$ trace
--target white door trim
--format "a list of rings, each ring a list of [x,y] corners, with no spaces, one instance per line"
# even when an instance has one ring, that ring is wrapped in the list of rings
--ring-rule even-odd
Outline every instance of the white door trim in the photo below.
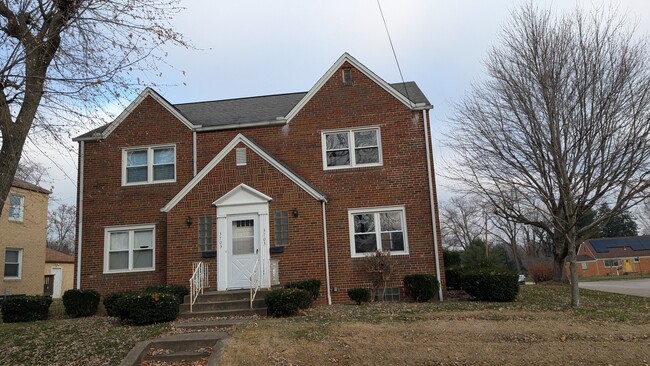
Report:
[[[62,294],[62,283],[63,269],[60,267],[52,267],[51,269],[51,273],[54,277],[53,276],[52,293],[52,297],[55,298],[61,298]]]
[[[229,289],[229,281],[228,277],[230,257],[230,232],[231,218],[235,216],[249,215],[258,217],[258,222],[256,235],[258,239],[260,279],[260,287],[265,288],[270,288],[270,265],[269,216],[269,202],[271,198],[248,186],[241,184],[215,201],[217,217],[217,290],[222,291]]]

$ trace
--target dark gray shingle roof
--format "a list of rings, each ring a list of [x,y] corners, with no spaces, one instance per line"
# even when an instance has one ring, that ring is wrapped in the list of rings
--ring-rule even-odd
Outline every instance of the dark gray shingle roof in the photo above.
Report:
[[[191,123],[205,127],[224,126],[236,126],[242,124],[270,122],[276,121],[277,117],[285,117],[293,107],[297,105],[307,92],[292,93],[211,101],[178,104],[172,105]],[[415,82],[390,84],[394,89],[411,100],[414,104],[423,103],[431,105]],[[107,124],[81,135],[77,139],[89,138],[98,133],[102,133],[110,124]]]

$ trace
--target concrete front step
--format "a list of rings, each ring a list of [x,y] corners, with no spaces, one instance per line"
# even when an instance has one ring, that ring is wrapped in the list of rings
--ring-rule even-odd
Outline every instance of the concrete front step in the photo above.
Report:
[[[262,316],[267,316],[267,310],[265,306],[264,308],[244,309],[219,310],[203,311],[183,312],[179,313],[179,318],[185,319],[190,318],[201,318],[222,317],[245,316],[251,316],[255,315]]]
[[[205,290],[204,293],[199,295],[195,303],[204,302],[234,301],[237,300],[250,300],[250,291],[248,290],[219,291],[213,290]],[[264,299],[269,290],[259,290],[256,295],[254,299]],[[189,295],[184,297],[184,303],[190,303]]]
[[[164,360],[165,362],[196,361],[208,357],[207,365],[217,365],[217,361],[223,349],[223,345],[228,336],[226,332],[199,332],[197,333],[174,334],[150,341],[139,342],[120,363],[120,366],[132,366],[139,365],[146,360]],[[149,355],[149,351],[153,348],[162,352],[156,355]]]
[[[230,300],[209,302],[205,301],[197,301],[193,306],[193,311],[198,312],[202,311],[223,310],[235,310],[248,309],[250,306],[250,302],[248,298],[243,300]],[[265,306],[265,302],[263,298],[261,299],[256,298],[253,303],[253,308],[261,308]],[[180,305],[180,312],[189,312],[189,303],[184,303]]]
[[[192,321],[187,321],[173,324],[173,328],[179,329],[190,330],[207,329],[222,328],[224,329],[233,327],[249,321],[254,318],[250,317],[251,318],[224,319],[206,319],[196,318]]]

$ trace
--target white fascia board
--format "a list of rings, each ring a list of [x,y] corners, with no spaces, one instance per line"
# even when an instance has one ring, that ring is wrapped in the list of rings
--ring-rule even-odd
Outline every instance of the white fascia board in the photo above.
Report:
[[[281,172],[302,189],[312,196],[315,200],[327,202],[326,197],[314,189],[306,182],[297,176],[243,135],[239,134],[230,142],[175,196],[160,210],[163,212],[169,212],[184,197],[217,165],[224,159],[226,155],[230,152],[241,142]]]
[[[93,136],[77,140],[102,140],[107,138],[133,111],[136,107],[140,105],[145,98],[149,96],[155,100],[169,112],[191,130],[201,127],[193,124],[188,120],[175,108],[166,100],[151,88],[147,87],[144,91],[140,93],[136,99],[132,101],[104,131],[96,137]]]
[[[409,100],[377,75],[346,52],[337,60],[300,101],[286,116],[287,123],[291,121],[298,113],[334,74],[346,61],[356,68],[385,90],[409,108],[412,109],[427,109],[425,104],[417,105]]]
[[[227,203],[230,199],[238,193],[243,191],[256,198],[260,201],[264,201],[268,202],[273,200],[270,196],[266,195],[243,183],[242,183],[212,203],[215,206],[229,205],[233,205]],[[253,203],[247,203],[250,204],[259,204],[259,202],[255,202]],[[238,203],[234,205],[241,205],[242,204]]]
[[[266,121],[252,122],[236,124],[221,125],[213,126],[202,126],[196,130],[199,132],[203,132],[220,130],[237,129],[265,126],[280,125],[286,124],[286,120],[282,117],[277,117],[276,120],[270,121]]]

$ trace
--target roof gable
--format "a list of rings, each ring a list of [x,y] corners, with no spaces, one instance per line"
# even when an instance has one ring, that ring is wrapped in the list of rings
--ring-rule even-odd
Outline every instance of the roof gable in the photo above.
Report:
[[[353,66],[378,85],[410,109],[428,109],[432,107],[427,103],[414,103],[401,93],[394,87],[386,82],[369,69],[347,53],[344,53],[330,68],[295,106],[286,116],[287,123],[291,121],[298,113],[339,69],[346,62]],[[408,88],[405,87],[401,89],[408,91]]]
[[[218,164],[240,143],[242,143],[287,177],[316,200],[327,202],[326,196],[311,185],[274,157],[240,133],[228,143],[192,180],[160,210],[163,212],[170,212],[202,179],[206,177],[211,170]]]
[[[180,111],[151,88],[147,87],[138,97],[129,104],[125,110],[121,112],[114,121],[109,124],[91,131],[73,139],[73,141],[98,140],[106,139],[147,97],[151,97],[156,101],[170,113],[190,129],[193,129],[200,126],[195,125],[179,112]]]

